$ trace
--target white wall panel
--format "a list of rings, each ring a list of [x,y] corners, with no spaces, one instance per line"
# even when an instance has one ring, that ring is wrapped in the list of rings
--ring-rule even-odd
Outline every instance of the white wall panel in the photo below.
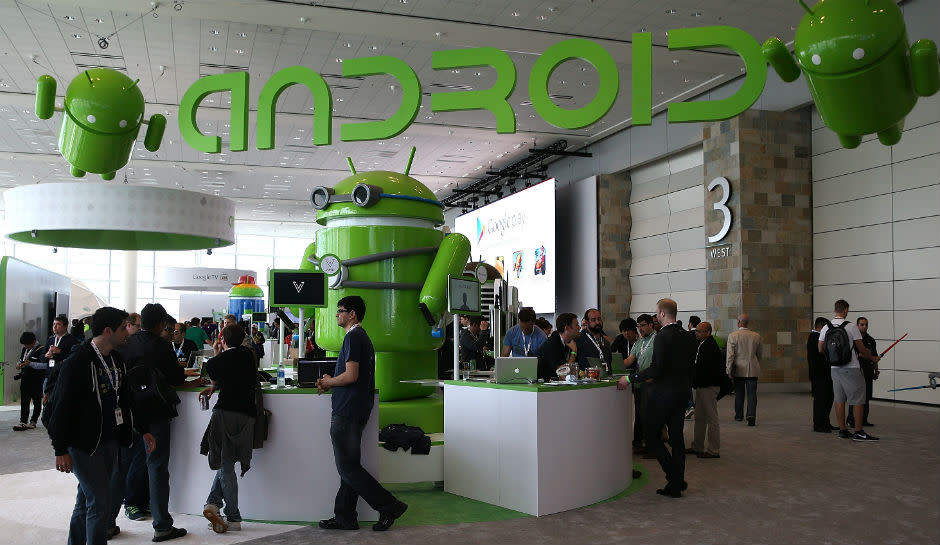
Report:
[[[899,192],[894,194],[894,216],[895,220],[911,219],[922,217],[940,215],[940,184],[936,185]]]
[[[635,217],[631,226],[630,239],[631,241],[652,236],[658,234],[662,234],[662,228],[658,219],[641,220],[637,221]]]
[[[704,226],[704,207],[700,206],[688,210],[684,210],[680,212],[676,212],[670,215],[668,229],[671,231],[677,231],[691,228]]]
[[[668,198],[663,194],[662,196],[652,198],[630,205],[631,218],[641,220],[647,220],[657,218],[662,218],[668,216],[669,211],[668,206]]]
[[[917,103],[905,120],[905,128],[908,130],[924,125],[932,123],[940,122],[940,94],[935,94],[930,97],[923,97],[919,98]],[[936,22],[933,22],[935,30],[937,27]],[[912,28],[908,25],[908,32]]]
[[[887,223],[892,220],[892,195],[883,195],[859,200],[820,207],[815,207],[813,211],[813,224],[815,233],[830,231],[841,229]]]
[[[815,286],[814,291],[814,313],[829,317],[833,311],[833,305],[836,300],[843,299],[850,303],[852,314],[856,316],[875,310],[888,310],[894,308],[893,299],[892,282],[875,282],[877,283]]]
[[[695,249],[685,251],[672,253],[669,268],[670,271],[677,271],[695,269],[704,269],[706,265],[705,254],[704,249]]]
[[[896,280],[920,279],[927,278],[937,278],[940,274],[940,247],[939,247],[894,252],[894,276]]]
[[[704,192],[700,185],[672,192],[668,194],[668,200],[670,213],[674,213],[697,208],[702,208],[704,204]]]
[[[892,174],[890,166],[885,165],[878,167],[831,178],[813,184],[813,206],[821,206],[879,195],[892,193]]]
[[[813,241],[814,245],[813,253],[814,259],[822,259],[887,251],[892,248],[892,224],[886,223],[863,228],[842,230],[816,234]],[[935,234],[931,234],[930,238],[935,238]],[[893,235],[897,236],[896,230]]]
[[[940,341],[940,310],[923,310],[915,312],[895,312],[894,320],[895,322],[895,333],[892,337],[897,338],[906,333],[910,333],[905,340]]]
[[[670,248],[673,253],[682,252],[695,249],[703,249],[705,240],[704,227],[697,227],[690,229],[686,229],[679,231],[673,231],[668,234],[668,239]]]
[[[660,234],[659,235],[649,236],[631,241],[631,252],[633,259],[668,253],[669,251],[667,235]]]
[[[886,281],[892,281],[892,262],[889,254],[868,254],[868,255],[837,258],[814,260],[814,282],[817,286],[824,285]]]
[[[893,228],[894,250],[900,250],[929,247],[938,245],[938,233],[940,233],[940,216],[895,222]]]
[[[892,160],[896,162],[932,154],[937,153],[937,146],[940,141],[940,123],[933,123],[931,124],[922,126],[904,131],[901,141],[891,148],[892,152]]]
[[[869,332],[874,338],[878,340],[878,347],[881,351],[888,346],[896,339],[895,330],[895,312],[888,310],[877,311],[871,310],[864,312],[856,312],[854,303],[851,308],[849,318],[856,321],[861,317],[866,317],[869,321]],[[881,339],[892,339],[886,343]],[[833,314],[831,312],[827,317],[831,319]]]
[[[932,279],[900,281],[895,282],[894,308],[897,310],[923,310],[940,309],[940,278]]]
[[[940,344],[930,341],[910,341],[907,339],[901,342],[892,350],[897,352],[895,355],[895,369],[898,370],[932,372],[935,371],[940,371]]]
[[[639,275],[630,277],[631,291],[635,302],[637,296],[642,294],[659,293],[663,293],[668,292],[669,281],[668,283],[667,273],[661,273],[659,274]]]
[[[704,180],[704,172],[700,165],[696,165],[691,168],[686,169],[681,171],[672,173],[669,177],[668,182],[669,185],[668,190],[672,192],[692,187],[702,187]]]
[[[940,153],[931,154],[902,162],[892,164],[894,191],[899,191],[937,184],[940,180]]]
[[[634,183],[631,193],[630,204],[637,203],[656,197],[664,195],[668,193],[668,184],[669,178],[667,177],[660,178],[644,183]]]
[[[891,148],[885,146],[875,139],[864,143],[853,150],[842,149],[814,156],[812,166],[814,180],[821,180],[849,173],[872,168],[890,163],[891,153]]]

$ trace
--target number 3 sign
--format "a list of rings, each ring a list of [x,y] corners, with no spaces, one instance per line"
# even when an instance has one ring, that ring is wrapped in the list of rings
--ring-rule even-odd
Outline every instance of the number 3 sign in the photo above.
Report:
[[[717,234],[708,237],[708,243],[714,243],[719,242],[726,236],[730,229],[732,218],[731,210],[726,205],[731,193],[729,181],[724,177],[718,177],[711,181],[707,187],[709,192],[720,186],[722,190],[722,198],[713,204],[713,209],[720,211],[723,215],[723,223],[721,229]]]

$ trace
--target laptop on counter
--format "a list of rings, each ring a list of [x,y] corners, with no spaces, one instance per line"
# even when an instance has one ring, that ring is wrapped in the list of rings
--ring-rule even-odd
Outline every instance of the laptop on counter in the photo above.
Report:
[[[624,376],[629,374],[625,367],[624,358],[623,354],[619,352],[612,352],[611,357],[611,376],[617,377]]]
[[[538,359],[535,357],[497,357],[495,360],[495,375],[496,383],[514,383],[518,384],[533,383],[537,382],[537,375]]]

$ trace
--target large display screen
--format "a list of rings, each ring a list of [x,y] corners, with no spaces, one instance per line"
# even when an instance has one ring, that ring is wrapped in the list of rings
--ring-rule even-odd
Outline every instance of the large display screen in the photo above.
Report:
[[[315,307],[324,307],[326,303],[326,275],[321,272],[315,272],[295,270],[271,270],[269,281],[269,302],[272,307],[296,306]]]
[[[471,240],[471,260],[485,262],[495,267],[508,284],[517,288],[520,304],[532,307],[538,314],[550,314],[555,312],[555,264],[556,256],[555,233],[555,180],[551,179],[459,217],[455,221],[455,230]]]

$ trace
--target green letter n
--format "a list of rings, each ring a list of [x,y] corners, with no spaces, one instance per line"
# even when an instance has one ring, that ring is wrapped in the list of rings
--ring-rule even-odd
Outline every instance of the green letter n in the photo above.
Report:
[[[257,123],[257,146],[259,150],[273,149],[275,145],[275,138],[274,129],[276,112],[275,107],[278,99],[282,92],[292,85],[297,84],[303,84],[311,91],[315,104],[313,134],[313,144],[318,145],[330,145],[332,135],[332,100],[329,88],[323,78],[316,72],[306,67],[300,66],[292,66],[281,70],[274,74],[266,83],[259,97]]]

